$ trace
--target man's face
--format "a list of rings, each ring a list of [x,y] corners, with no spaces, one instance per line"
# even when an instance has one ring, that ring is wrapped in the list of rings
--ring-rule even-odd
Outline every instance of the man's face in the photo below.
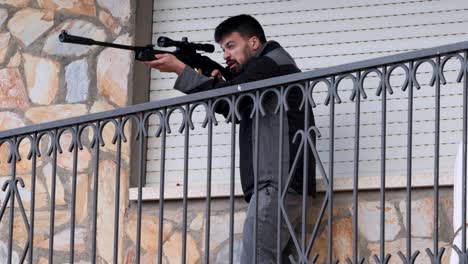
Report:
[[[225,59],[230,71],[235,72],[239,72],[246,63],[253,57],[260,46],[261,46],[259,42],[257,37],[252,37],[250,38],[242,36],[239,32],[234,32],[227,35],[221,39],[219,43],[224,52],[224,59]]]

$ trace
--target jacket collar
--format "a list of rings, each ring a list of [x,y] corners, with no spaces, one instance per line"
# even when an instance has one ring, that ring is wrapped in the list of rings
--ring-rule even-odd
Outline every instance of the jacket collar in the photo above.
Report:
[[[267,41],[256,53],[254,57],[259,57],[264,55],[280,47],[281,47],[280,44],[275,41]]]

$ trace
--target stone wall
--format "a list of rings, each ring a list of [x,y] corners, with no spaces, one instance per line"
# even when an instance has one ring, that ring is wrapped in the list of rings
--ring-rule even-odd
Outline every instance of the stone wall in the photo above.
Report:
[[[124,0],[0,0],[0,131],[113,109],[131,104],[129,96],[132,85],[133,54],[129,51],[59,43],[58,36],[62,30],[67,30],[70,34],[86,36],[98,40],[124,44],[134,44],[135,1]],[[95,154],[89,143],[93,135],[91,129],[84,132],[84,149],[78,153],[75,246],[75,262],[80,263],[89,263],[91,244],[92,203],[94,186]],[[70,134],[66,133],[60,139],[64,152],[57,157],[54,226],[54,263],[67,263],[69,258],[72,180],[72,153],[66,151],[72,139]],[[101,150],[99,168],[101,174],[99,178],[97,253],[99,263],[110,263],[112,259],[113,245],[109,242],[114,230],[109,230],[107,222],[115,215],[110,215],[108,209],[114,198],[115,175],[116,169],[116,147],[109,143],[113,133],[112,127],[104,130],[106,145]],[[37,159],[37,169],[34,223],[34,263],[46,263],[48,258],[52,188],[53,159],[44,153],[50,141],[46,136],[41,143],[42,156]],[[23,160],[17,163],[17,176],[24,180],[25,186],[20,191],[29,222],[32,184],[32,164],[26,157],[30,147],[26,143],[19,147]],[[16,200],[15,207],[13,259],[14,263],[21,257],[28,235]],[[127,203],[129,164],[129,144],[123,147],[120,220],[123,227],[124,214]],[[9,207],[0,224],[0,263],[6,261],[7,252]],[[0,147],[0,186],[9,178],[11,166],[7,161],[9,146],[5,144]],[[5,200],[5,192],[0,192],[0,204]],[[120,260],[125,257],[120,249]]]
[[[434,210],[433,189],[418,189],[413,191],[412,206],[412,251],[421,251],[415,263],[422,264],[430,263],[426,248],[433,250],[434,224],[433,214]],[[358,248],[360,256],[365,257],[365,263],[374,263],[373,254],[379,255],[380,227],[380,194],[376,191],[368,191],[359,193],[359,231]],[[406,219],[406,192],[402,190],[395,190],[386,192],[387,200],[385,210],[385,254],[392,254],[389,264],[403,263],[397,253],[401,250],[406,256],[406,238],[407,234]],[[346,258],[352,258],[353,249],[352,192],[337,192],[334,197],[333,224],[333,257],[341,263],[345,263]],[[229,201],[225,199],[214,199],[211,206],[210,249],[210,263],[229,263]],[[183,214],[181,201],[169,201],[164,204],[164,232],[163,236],[164,244],[163,250],[166,263],[180,263],[182,248],[182,224]],[[189,202],[188,208],[187,263],[204,263],[205,245],[205,200],[194,200]],[[143,213],[142,238],[142,263],[156,263],[157,255],[157,242],[154,238],[158,235],[159,205],[154,203],[144,205]],[[445,188],[440,191],[439,219],[439,246],[446,248],[442,263],[449,263],[451,251],[450,246],[453,236],[452,222],[453,208],[452,188]],[[241,199],[237,199],[235,204],[234,245],[234,263],[239,263],[243,223],[245,219],[246,203]],[[328,239],[328,216],[326,212],[320,224],[317,238],[309,258],[317,253],[319,256],[316,263],[326,263]],[[323,200],[324,194],[319,194],[317,198],[313,200],[308,208],[308,216],[307,231],[311,233]],[[126,250],[126,263],[134,263],[135,255],[135,227],[126,230],[126,236],[132,243],[128,244]],[[130,221],[136,222],[136,204],[131,201],[128,212]]]

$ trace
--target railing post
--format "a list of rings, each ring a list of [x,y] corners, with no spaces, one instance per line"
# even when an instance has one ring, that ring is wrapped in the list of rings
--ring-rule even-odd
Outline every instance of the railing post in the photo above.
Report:
[[[167,110],[165,107],[162,112],[163,112],[160,118],[161,134],[161,154],[160,175],[160,179],[159,202],[159,225],[158,230],[159,228],[158,239],[158,264],[162,264],[163,258],[163,243],[164,221],[164,195],[165,173],[165,163],[166,147],[166,143],[167,127],[166,126]]]
[[[142,198],[143,176],[143,167],[144,161],[143,159],[144,155],[143,151],[144,151],[143,145],[144,147],[145,133],[145,122],[144,113],[139,113],[137,116],[137,122],[138,144],[138,176],[137,185],[138,189],[137,212],[137,218],[136,241],[136,264],[140,264],[141,236],[142,211]]]
[[[119,231],[119,219],[120,195],[121,173],[121,168],[122,136],[124,132],[124,127],[120,125],[122,125],[122,117],[119,117],[117,122],[115,124],[115,138],[117,141],[112,143],[114,144],[117,143],[117,150],[116,148],[117,154],[116,176],[115,185],[116,183],[115,190],[115,194],[114,223],[114,240],[113,247],[114,245],[113,254],[114,255],[113,262],[114,264],[118,264],[118,249],[119,245],[118,241]]]
[[[231,113],[231,145],[230,176],[230,210],[229,243],[229,263],[232,264],[234,255],[234,224],[235,196],[235,164],[236,142],[236,117],[235,113],[234,108],[230,109]],[[231,96],[231,102],[235,103],[236,96]],[[210,163],[211,167],[211,147],[210,149],[210,157],[209,155]],[[212,145],[211,137],[209,144]],[[210,128],[211,130],[211,123]]]
[[[206,199],[205,204],[206,202],[205,215],[205,242],[204,263],[207,264],[209,263],[210,249],[210,232],[211,200],[211,190],[212,168],[212,142],[213,124],[213,120],[209,111],[215,111],[212,107],[212,101],[209,101],[208,106],[206,110],[207,111],[206,115],[210,117],[207,124],[208,126],[208,134],[207,157],[207,186]],[[233,195],[231,191],[231,196]]]
[[[363,263],[363,259],[358,262],[359,255],[358,248],[358,203],[359,173],[360,135],[360,111],[361,95],[361,91],[363,84],[361,81],[361,73],[359,70],[356,74],[355,95],[355,117],[354,150],[354,160],[353,183],[353,264]]]
[[[335,89],[337,89],[336,84],[335,76],[331,76],[331,84],[329,87],[328,95],[330,96],[330,103],[329,107],[330,111],[329,118],[329,154],[329,162],[328,175],[329,179],[328,190],[329,199],[328,204],[328,263],[331,264],[333,263],[333,227],[332,229],[333,221],[333,200],[334,170],[334,138],[335,114]]]
[[[9,226],[8,249],[8,263],[12,263],[13,236],[14,228],[14,206],[15,202],[16,184],[16,168],[17,156],[16,156],[18,145],[17,141],[19,140],[15,136],[10,145],[11,149],[10,153],[11,163],[11,180],[9,185],[10,201],[10,205]]]
[[[282,223],[281,210],[281,199],[283,191],[282,187],[283,183],[282,179],[283,177],[283,142],[284,144],[283,135],[283,131],[284,123],[283,125],[284,111],[284,105],[287,100],[285,96],[285,91],[284,86],[280,86],[280,97],[278,98],[279,108],[279,135],[278,142],[279,140],[278,167],[279,165],[278,172],[278,188],[277,223],[277,255],[276,253],[277,260],[277,264],[282,264],[281,239],[281,227]],[[291,152],[289,157],[291,160]]]
[[[55,196],[56,192],[57,162],[57,153],[60,146],[60,139],[58,133],[58,129],[54,129],[51,139],[51,147],[53,159],[52,170],[51,180],[52,182],[50,202],[50,219],[49,242],[49,263],[53,263],[53,254],[54,242],[55,208]],[[49,151],[49,155],[51,154]]]
[[[386,173],[386,126],[387,98],[387,94],[389,87],[387,87],[387,83],[385,80],[387,77],[387,66],[383,66],[382,75],[382,85],[381,94],[382,98],[381,121],[381,159],[380,172],[381,176],[380,197],[380,210],[381,208],[380,217],[380,258],[374,256],[375,261],[380,264],[385,264],[389,261],[390,255],[385,256],[385,195]]]
[[[435,99],[435,133],[434,162],[434,224],[434,244],[433,248],[434,252],[431,260],[432,264],[437,264],[436,259],[439,259],[439,232],[438,228],[439,218],[439,172],[440,163],[439,165],[440,145],[440,83],[441,85],[440,75],[443,70],[441,67],[441,60],[440,56],[437,56],[436,61],[436,68],[437,72],[436,76]],[[443,253],[443,251],[440,252]]]
[[[467,202],[467,178],[467,151],[468,138],[467,131],[468,119],[467,115],[468,107],[468,65],[468,51],[464,51],[464,56],[462,68],[463,70],[463,131],[462,162],[462,223],[461,221],[462,229],[462,248],[461,250],[462,254],[461,258],[463,258],[466,264],[467,249],[466,246],[466,224],[467,216],[466,218]]]
[[[94,181],[93,206],[92,229],[92,248],[91,261],[93,264],[96,263],[97,239],[97,221],[98,207],[99,175],[100,149],[100,144],[101,144],[99,135],[101,127],[101,121],[97,121],[94,130],[94,135],[93,141],[95,153],[94,174]]]
[[[183,118],[185,132],[184,137],[184,168],[183,191],[183,222],[182,229],[183,227],[182,234],[182,264],[186,264],[187,230],[187,218],[188,196],[188,181],[189,159],[189,141],[190,131],[189,120],[190,106],[188,103],[185,107],[185,112],[183,112],[184,116],[184,120]]]
[[[76,202],[76,194],[77,176],[78,154],[78,143],[80,135],[79,130],[79,126],[75,125],[72,131],[73,131],[72,140],[73,156],[72,179],[72,185],[71,212],[70,245],[70,263],[74,263],[74,251],[75,231],[75,224]]]
[[[31,184],[31,191],[30,214],[30,228],[28,237],[29,241],[28,240],[29,246],[29,263],[33,263],[34,235],[34,229],[35,207],[35,201],[36,185],[36,181],[37,159],[39,152],[38,145],[39,147],[38,140],[38,136],[37,132],[34,132],[31,142],[32,165]]]

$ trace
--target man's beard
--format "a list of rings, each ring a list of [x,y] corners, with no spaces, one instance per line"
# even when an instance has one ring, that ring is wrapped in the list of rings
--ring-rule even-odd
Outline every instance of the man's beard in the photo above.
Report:
[[[231,71],[233,73],[239,73],[241,68],[242,68],[242,65],[237,62],[238,61],[233,60],[229,60],[225,63],[229,66],[227,66],[230,72]],[[235,65],[233,69],[231,66],[233,65]]]
[[[244,51],[246,59],[246,61],[242,64],[235,60],[229,60],[225,63],[228,65],[229,69],[233,74],[237,75],[243,71],[245,67],[245,66],[254,56],[250,50],[246,47]],[[235,64],[235,67],[232,69],[229,67],[233,64]]]

